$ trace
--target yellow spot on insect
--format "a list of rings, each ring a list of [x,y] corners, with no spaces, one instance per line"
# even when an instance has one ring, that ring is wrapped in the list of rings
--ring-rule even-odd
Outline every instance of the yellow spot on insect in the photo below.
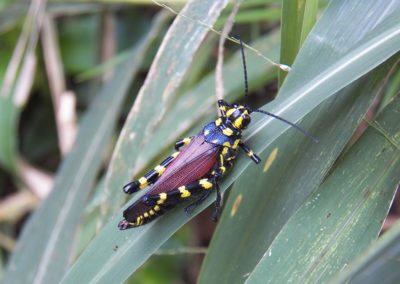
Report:
[[[167,194],[165,193],[160,193],[159,196],[159,200],[157,200],[157,204],[163,204],[164,202],[167,198]]]
[[[145,188],[148,184],[148,182],[146,178],[145,177],[141,177],[139,180],[140,185],[140,189],[141,189]]]
[[[236,139],[238,140],[235,140],[234,145],[231,147],[234,149],[236,149],[238,146],[241,140],[240,139]]]
[[[218,169],[220,169],[222,173],[225,173],[226,169],[224,166],[222,166]]]
[[[224,128],[226,129],[222,129],[224,130],[222,131],[224,135],[229,136],[230,136],[234,133],[232,129],[228,128]]]
[[[223,146],[228,147],[230,147],[228,148],[232,147],[230,143],[227,141],[228,142],[224,142],[223,145]]]
[[[152,210],[150,210],[149,213],[150,215],[154,215],[156,213]]]
[[[228,117],[232,115],[232,113],[237,109],[234,108],[229,109],[226,113],[227,118]]]
[[[236,213],[242,200],[242,194],[239,194],[236,198],[232,206],[231,213],[230,211],[230,216],[233,217]]]
[[[186,145],[190,143],[191,139],[189,138],[184,138],[183,141],[184,144]]]
[[[221,118],[218,118],[215,122],[216,126],[222,125],[221,124],[222,122]]]
[[[214,186],[213,185],[212,183],[207,180],[209,179],[201,179],[200,181],[199,179],[199,183],[204,189],[208,189]]]
[[[154,208],[155,211],[160,211],[161,208],[157,205],[155,205]]]
[[[228,148],[226,147],[224,147],[222,151],[222,155],[226,155],[228,152]]]
[[[251,150],[247,155],[250,157],[252,157],[254,154],[255,153]]]
[[[174,152],[176,153],[172,154],[172,157],[175,158],[179,155],[180,152]]]
[[[191,195],[190,191],[187,190],[185,186],[182,186],[177,189],[179,190],[181,194],[181,198],[186,198],[190,196]]]
[[[234,121],[234,126],[237,128],[241,128],[243,120],[243,116],[242,118],[241,116]]]
[[[149,217],[149,213],[145,212],[144,215],[145,218],[148,218]]]
[[[263,170],[264,173],[268,171],[276,157],[278,153],[278,148],[274,148],[268,157],[265,163]]]
[[[154,169],[158,174],[160,176],[165,172],[166,168],[160,165],[156,166]]]

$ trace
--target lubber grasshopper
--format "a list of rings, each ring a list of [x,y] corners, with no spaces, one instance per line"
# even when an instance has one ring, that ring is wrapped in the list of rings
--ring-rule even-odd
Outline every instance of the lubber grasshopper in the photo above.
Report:
[[[266,114],[291,125],[315,141],[317,141],[313,136],[298,126],[280,117],[260,109],[252,109],[248,106],[235,103],[231,105],[223,100],[219,100],[218,105],[220,112],[218,119],[206,125],[197,135],[177,141],[175,145],[176,152],[167,158],[159,165],[139,179],[125,185],[123,189],[125,193],[131,194],[150,186],[147,194],[127,208],[123,213],[124,218],[117,226],[122,230],[143,225],[153,220],[175,206],[190,198],[198,198],[194,202],[184,209],[187,213],[206,199],[210,194],[212,190],[216,190],[216,197],[214,219],[218,217],[221,205],[221,196],[218,183],[229,168],[233,165],[238,149],[242,149],[257,165],[261,160],[242,140],[242,132],[251,123],[251,114],[256,112]],[[245,78],[245,96],[248,92],[246,68],[243,47],[241,46]]]

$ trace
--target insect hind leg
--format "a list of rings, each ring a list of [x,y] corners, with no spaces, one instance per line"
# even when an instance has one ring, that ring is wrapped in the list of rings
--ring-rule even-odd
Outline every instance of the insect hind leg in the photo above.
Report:
[[[142,198],[142,202],[147,206],[151,207],[157,205],[161,206],[165,208],[170,208],[175,206],[183,201],[187,200],[189,197],[201,195],[200,199],[195,202],[199,204],[203,201],[209,196],[211,190],[215,185],[216,180],[212,179],[204,178],[190,183],[187,185],[178,187],[178,188],[169,191],[156,194],[147,194]]]

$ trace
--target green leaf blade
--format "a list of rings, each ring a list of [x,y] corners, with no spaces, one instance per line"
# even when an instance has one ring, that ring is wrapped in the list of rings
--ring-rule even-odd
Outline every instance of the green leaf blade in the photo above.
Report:
[[[292,65],[300,48],[308,34],[314,25],[318,11],[318,0],[297,0],[295,1],[283,1],[281,25],[281,40],[282,38],[280,63],[290,66]],[[287,74],[288,73],[280,69],[279,76],[280,85],[282,84]]]

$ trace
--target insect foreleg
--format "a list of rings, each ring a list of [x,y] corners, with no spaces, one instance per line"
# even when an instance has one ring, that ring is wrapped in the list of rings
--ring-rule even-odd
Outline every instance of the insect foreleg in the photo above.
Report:
[[[253,161],[257,164],[261,162],[260,156],[259,158],[248,146],[241,142],[240,144],[239,142],[239,146]]]
[[[219,100],[218,103],[218,107],[220,111],[222,116],[224,117],[226,116],[226,112],[230,107],[230,105],[226,102],[223,100]]]
[[[138,190],[143,189],[148,186],[148,185],[153,183],[163,174],[165,170],[168,166],[179,154],[179,152],[175,152],[174,154],[168,157],[152,170],[147,173],[142,177],[139,179],[127,184],[123,187],[124,192],[128,194],[131,194],[138,191]]]

